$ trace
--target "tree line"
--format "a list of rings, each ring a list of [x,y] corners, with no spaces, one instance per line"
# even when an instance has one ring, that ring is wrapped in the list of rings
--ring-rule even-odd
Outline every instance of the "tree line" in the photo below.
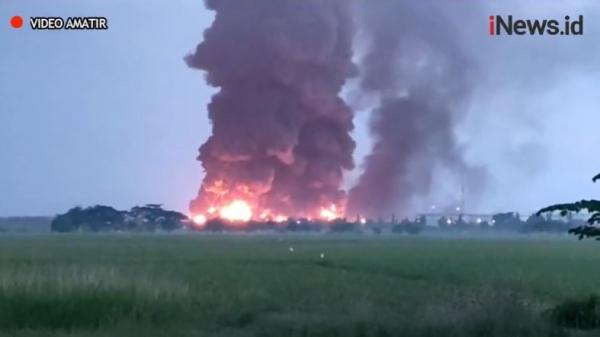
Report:
[[[52,231],[59,232],[97,232],[120,231],[172,231],[184,228],[187,222],[187,216],[181,213],[174,211],[164,210],[161,205],[151,204],[143,206],[137,206],[128,211],[123,211],[117,210],[109,206],[98,205],[85,208],[79,207],[72,208],[64,214],[59,215],[54,218],[51,224]]]
[[[595,238],[600,241],[600,229],[597,224],[600,224],[600,200],[583,200],[575,202],[551,205],[540,210],[537,214],[540,215],[554,212],[558,212],[563,216],[567,216],[574,213],[585,211],[591,215],[586,222],[578,226],[569,229],[569,233],[576,235],[581,239],[586,238]],[[593,183],[600,180],[600,174],[598,174],[592,178]]]

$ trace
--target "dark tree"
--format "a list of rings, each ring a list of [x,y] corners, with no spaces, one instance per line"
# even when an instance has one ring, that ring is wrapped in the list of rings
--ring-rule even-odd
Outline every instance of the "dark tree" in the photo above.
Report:
[[[526,232],[564,232],[568,230],[571,223],[575,223],[573,221],[567,222],[560,220],[556,220],[549,217],[544,217],[537,214],[533,214],[526,220],[525,225],[523,231]]]
[[[184,221],[188,219],[184,214],[177,212],[162,209],[161,205],[153,204],[149,204],[145,206],[137,206],[132,208],[128,214],[128,224],[130,229],[145,231],[157,231],[155,230],[170,231],[179,229],[184,227]]]
[[[66,213],[55,217],[51,224],[52,231],[61,232],[86,231],[93,232],[118,231],[128,230],[151,231],[159,230],[170,231],[184,227],[187,220],[186,216],[178,212],[170,211],[162,209],[159,205],[148,205],[140,207],[134,207],[130,212],[120,211],[108,206],[99,205],[86,208],[76,207],[70,210]]]
[[[94,232],[107,231],[117,229],[123,229],[125,221],[124,213],[108,206],[97,205],[83,209],[80,207],[73,208],[66,213],[58,216],[52,221],[51,225],[52,231],[62,232],[81,231],[90,231]]]
[[[442,229],[446,229],[450,228],[453,223],[453,222],[451,219],[444,216],[443,216],[439,218],[437,222],[439,228]]]
[[[346,221],[346,219],[335,219],[331,224],[329,228],[331,232],[339,233],[346,232],[360,232],[360,230],[359,226],[355,223]]]
[[[504,231],[520,231],[523,229],[524,223],[520,218],[519,213],[509,212],[504,213],[500,213],[493,215],[492,220],[495,230]]]
[[[406,218],[404,218],[400,223],[396,224],[393,225],[391,230],[392,230],[393,233],[399,233],[397,234],[404,233],[411,224],[410,220]]]
[[[324,229],[324,224],[318,221],[309,221],[306,219],[299,219],[297,220],[288,221],[284,228],[288,231],[297,232],[320,231]]]
[[[211,219],[207,221],[204,227],[204,230],[209,231],[216,232],[220,232],[225,230],[226,228],[226,224],[221,219],[215,218],[216,219]]]
[[[565,216],[571,213],[578,213],[581,211],[586,211],[591,214],[586,223],[580,226],[569,229],[568,233],[576,235],[581,239],[590,237],[594,237],[598,240],[600,240],[600,200],[582,200],[572,203],[558,204],[546,207],[538,211],[537,214],[540,215],[546,213],[559,212],[561,216]],[[591,179],[595,182],[600,179],[600,173]]]
[[[420,233],[424,229],[425,223],[424,218],[419,217],[413,222],[406,218],[404,219],[398,224],[393,225],[392,230],[393,233],[406,233],[414,235]]]

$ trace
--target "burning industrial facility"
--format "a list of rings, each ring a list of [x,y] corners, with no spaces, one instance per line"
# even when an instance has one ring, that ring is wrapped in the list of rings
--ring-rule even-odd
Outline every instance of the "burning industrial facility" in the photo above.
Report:
[[[218,217],[231,221],[267,220],[282,221],[291,217],[334,219],[343,216],[347,195],[341,188],[344,171],[354,168],[352,155],[355,145],[351,137],[353,112],[338,95],[346,80],[355,74],[355,66],[352,61],[352,19],[347,1],[285,1],[255,2],[233,1],[207,1],[207,6],[216,12],[214,23],[204,34],[204,39],[186,60],[190,67],[205,70],[207,83],[220,89],[207,108],[212,125],[212,134],[202,146],[198,157],[206,173],[197,197],[189,205],[195,222],[202,223],[211,218]]]
[[[204,71],[207,83],[218,89],[208,106],[208,115],[212,125],[212,134],[200,148],[198,157],[206,174],[196,197],[190,204],[191,217],[199,226],[216,217],[232,222],[265,221],[283,222],[292,217],[330,221],[348,216],[383,217],[396,211],[405,212],[415,197],[421,197],[429,192],[435,167],[443,167],[463,176],[468,168],[454,139],[453,128],[462,112],[461,107],[470,94],[466,59],[450,37],[437,38],[428,30],[419,29],[411,16],[436,16],[426,4],[418,6],[403,2],[388,4],[364,4],[367,8],[356,11],[350,1],[286,0],[257,2],[208,0],[206,6],[215,12],[214,22],[204,33],[204,39],[185,60],[189,67]],[[378,96],[379,102],[373,106],[371,133],[375,141],[372,151],[366,158],[360,179],[348,194],[342,187],[344,173],[354,169],[353,110],[339,95],[348,80],[360,74],[360,90]],[[354,25],[360,21],[370,42],[365,58],[360,61],[361,73],[353,60]],[[403,32],[396,32],[396,12],[403,13]],[[357,21],[354,13],[366,12]]]

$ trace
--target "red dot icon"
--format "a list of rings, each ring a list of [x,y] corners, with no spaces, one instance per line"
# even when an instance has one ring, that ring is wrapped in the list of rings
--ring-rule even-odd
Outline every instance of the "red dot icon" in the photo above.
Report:
[[[13,16],[10,21],[12,27],[16,29],[20,29],[23,25],[23,18],[20,16]]]

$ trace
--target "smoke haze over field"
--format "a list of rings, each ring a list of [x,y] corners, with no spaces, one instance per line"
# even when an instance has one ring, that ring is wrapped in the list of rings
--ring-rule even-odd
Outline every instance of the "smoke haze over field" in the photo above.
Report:
[[[263,17],[256,12],[229,13],[225,19],[235,21],[237,38],[219,43],[203,39],[202,32],[213,24],[215,14],[198,2],[173,3],[149,0],[143,8],[132,0],[114,2],[57,0],[52,2],[34,0],[26,2],[8,2],[0,8],[0,15],[103,15],[109,17],[110,29],[104,32],[73,33],[2,29],[0,35],[5,47],[0,65],[0,202],[0,215],[55,214],[76,205],[109,204],[121,209],[148,202],[164,202],[167,208],[186,210],[190,197],[196,193],[205,173],[194,160],[195,150],[208,139],[214,126],[215,136],[202,148],[207,158],[224,148],[238,159],[259,149],[273,160],[266,166],[253,166],[245,180],[265,182],[278,171],[284,178],[273,186],[286,186],[295,202],[316,203],[314,195],[342,198],[353,188],[350,207],[366,213],[412,213],[456,202],[464,185],[467,211],[489,212],[511,210],[527,213],[550,203],[582,198],[597,198],[600,190],[589,178],[600,170],[600,163],[594,155],[600,142],[597,86],[600,79],[598,49],[600,6],[596,1],[509,1],[481,3],[436,1],[355,1],[355,12],[333,11],[335,2],[299,1],[307,7],[284,24],[285,13],[276,15],[279,20],[248,23],[249,18]],[[517,36],[488,36],[488,16],[498,14],[533,19],[585,16],[584,36],[561,37]],[[223,69],[214,66],[214,57],[229,62],[238,55],[210,55],[209,59],[192,50],[198,43],[245,53],[245,63],[230,63]],[[234,118],[230,105],[241,111],[260,110],[260,118],[240,117],[247,126],[220,127],[219,118]],[[313,132],[337,137],[339,147],[315,146]],[[211,86],[205,84],[201,75],[185,66],[180,59],[193,51],[192,67],[206,69]],[[254,10],[274,13],[283,9],[278,1],[259,1]],[[224,88],[208,110],[228,110],[210,122],[206,108],[213,94]],[[316,166],[312,171],[289,164],[292,153]],[[336,122],[312,124],[307,121],[328,111]],[[307,197],[306,180],[329,182]],[[258,75],[246,73],[244,67],[263,63],[268,70]],[[248,75],[258,86],[230,79],[233,73]],[[283,84],[260,94],[266,80],[275,78]],[[247,142],[257,127],[269,141]],[[317,81],[304,65],[317,63],[320,76]],[[283,115],[275,114],[275,101],[289,103]],[[322,151],[336,154],[325,160],[313,160]],[[223,135],[232,133],[243,135],[241,144]],[[225,8],[234,2],[220,1],[208,4]],[[258,39],[263,49],[243,44]],[[220,160],[212,172],[225,172]],[[350,134],[356,144],[353,167],[351,152],[354,146]],[[274,35],[267,25],[279,27]],[[232,93],[242,98],[228,101]],[[286,61],[268,62],[277,56]],[[304,145],[295,144],[302,134]],[[337,96],[350,103],[348,109]],[[247,8],[249,1],[236,1]],[[332,34],[340,28],[347,34]],[[314,6],[326,6],[318,12]]]

